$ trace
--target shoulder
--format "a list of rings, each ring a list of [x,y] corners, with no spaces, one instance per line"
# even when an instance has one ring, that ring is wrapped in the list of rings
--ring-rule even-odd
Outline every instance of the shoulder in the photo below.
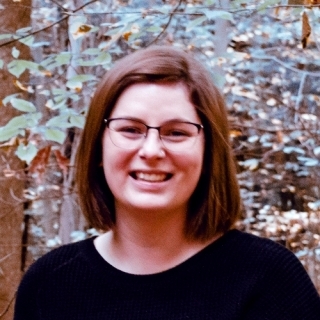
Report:
[[[63,282],[64,284],[70,275],[77,277],[82,275],[86,270],[82,271],[85,267],[90,268],[89,259],[85,257],[89,254],[94,255],[94,250],[93,239],[91,238],[79,242],[62,246],[46,254],[33,263],[24,275],[17,292],[15,308],[15,319],[40,319],[39,312],[38,300],[43,294],[43,292],[52,292],[56,286],[58,291],[59,291]],[[42,291],[42,288],[49,288],[49,290]]]
[[[293,252],[282,245],[271,240],[236,230],[232,230],[224,236],[225,238],[220,246],[220,259],[224,260],[226,266],[233,266],[237,265],[237,272],[240,273],[254,275],[267,282],[271,279],[278,280],[283,283],[286,278],[289,283],[296,283],[312,285],[310,278],[302,264]]]
[[[269,239],[259,237],[236,230],[233,230],[225,235],[227,244],[224,250],[225,255],[228,256],[224,268],[229,270],[229,275],[232,273],[231,268],[234,268],[234,278],[242,280],[242,288],[251,288],[253,293],[251,299],[252,307],[249,311],[250,319],[257,319],[264,315],[264,319],[307,319],[318,319],[320,312],[320,299],[316,289],[305,269],[295,254],[283,246]]]
[[[225,236],[228,249],[232,251],[236,256],[241,256],[241,259],[260,260],[267,261],[265,260],[274,261],[281,259],[298,260],[292,252],[282,245],[272,240],[265,238],[260,237],[237,230],[231,230]]]
[[[85,260],[85,251],[90,250],[90,248],[93,248],[93,237],[85,240],[70,244],[64,245],[51,251],[40,258],[33,263],[27,271],[22,280],[22,285],[26,282],[35,281],[40,282],[51,275],[56,272],[60,269],[69,268],[73,266],[71,265],[78,264],[81,260]]]

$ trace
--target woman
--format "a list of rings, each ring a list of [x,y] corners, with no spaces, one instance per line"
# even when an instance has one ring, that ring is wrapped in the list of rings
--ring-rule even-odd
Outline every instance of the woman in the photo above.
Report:
[[[31,266],[19,287],[14,320],[27,319],[87,319],[320,319],[320,298],[301,264],[291,252],[270,240],[260,238],[235,230],[234,225],[239,216],[240,197],[228,139],[228,126],[224,102],[205,68],[184,52],[168,47],[152,47],[123,58],[102,80],[93,98],[79,150],[77,165],[77,182],[83,211],[92,226],[105,232],[100,236],[61,247],[44,256]]]

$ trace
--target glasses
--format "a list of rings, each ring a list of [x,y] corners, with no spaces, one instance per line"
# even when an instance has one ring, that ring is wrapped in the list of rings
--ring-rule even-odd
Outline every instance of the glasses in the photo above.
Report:
[[[158,131],[160,139],[166,149],[176,152],[183,151],[193,146],[203,126],[204,125],[182,121],[170,121],[161,126],[157,127],[149,126],[140,121],[127,118],[112,118],[110,119],[104,119],[106,125],[110,130],[110,138],[114,145],[124,149],[135,149],[139,148],[146,137],[150,129],[154,129]]]

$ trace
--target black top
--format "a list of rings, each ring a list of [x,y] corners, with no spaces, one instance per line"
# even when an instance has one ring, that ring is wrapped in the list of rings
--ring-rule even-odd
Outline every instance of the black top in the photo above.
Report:
[[[181,264],[164,272],[148,275],[135,275],[123,272],[113,267],[103,259],[94,247],[93,238],[76,243],[63,246],[48,253],[33,264],[24,277],[19,288],[16,303],[14,320],[94,320],[133,319],[140,320],[219,319],[275,319],[279,320],[294,319],[320,319],[320,298],[305,270],[293,253],[270,240],[256,237],[236,230],[232,230]]]

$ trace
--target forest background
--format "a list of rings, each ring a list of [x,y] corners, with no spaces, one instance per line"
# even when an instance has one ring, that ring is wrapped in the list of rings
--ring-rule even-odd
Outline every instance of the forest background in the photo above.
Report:
[[[275,240],[292,250],[300,258],[320,293],[320,59],[320,0],[274,0],[256,1],[226,0],[153,0],[149,1],[103,0],[99,1],[77,0],[0,0],[0,7],[0,190],[0,319],[11,319],[16,289],[22,274],[34,259],[62,244],[83,239],[98,232],[86,224],[81,215],[77,200],[77,192],[74,186],[74,160],[90,99],[99,80],[118,59],[129,53],[154,44],[164,44],[179,47],[193,54],[205,64],[226,98],[231,129],[230,135],[238,168],[238,175],[243,202],[242,218],[238,225],[240,229]]]

